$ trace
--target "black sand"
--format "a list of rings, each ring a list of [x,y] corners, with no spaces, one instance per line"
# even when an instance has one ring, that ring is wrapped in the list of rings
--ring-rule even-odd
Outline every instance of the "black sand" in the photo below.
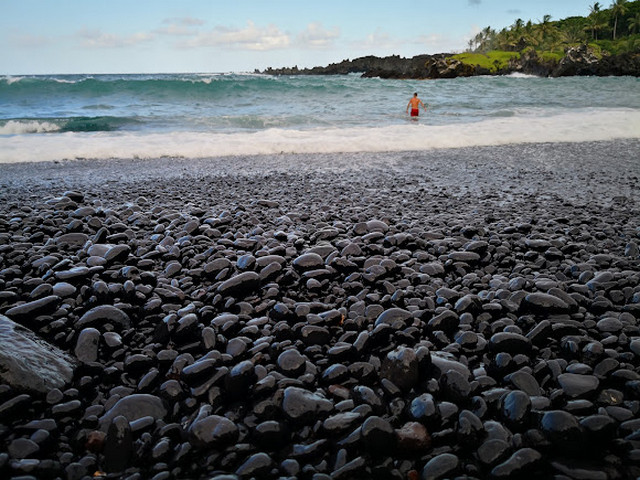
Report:
[[[27,327],[50,346],[57,361],[71,363],[72,378],[47,373],[48,382],[19,382],[0,357],[0,477],[87,479],[96,474],[119,478],[473,478],[634,478],[640,474],[640,197],[640,140],[596,143],[523,145],[423,152],[331,155],[284,155],[232,158],[87,161],[0,165],[0,331],[3,351],[23,356],[28,344],[12,321]]]

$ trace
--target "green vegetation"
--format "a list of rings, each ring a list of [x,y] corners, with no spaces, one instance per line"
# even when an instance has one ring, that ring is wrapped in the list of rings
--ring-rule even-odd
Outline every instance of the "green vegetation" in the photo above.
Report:
[[[538,23],[517,19],[513,25],[498,32],[488,26],[469,41],[467,53],[462,55],[477,54],[488,55],[487,59],[474,56],[457,58],[468,64],[492,67],[497,60],[500,65],[509,59],[506,54],[520,53],[527,49],[533,48],[540,57],[550,60],[561,57],[566,49],[582,44],[588,44],[604,55],[640,51],[640,1],[614,0],[609,9],[604,9],[599,1],[589,6],[589,16],[576,16],[553,22],[549,15],[545,15]]]
[[[495,51],[490,51],[485,54],[481,53],[472,53],[470,52],[454,55],[453,58],[467,64],[487,69],[492,73],[495,73],[508,67],[510,59],[518,59],[520,55],[518,52],[506,51]]]

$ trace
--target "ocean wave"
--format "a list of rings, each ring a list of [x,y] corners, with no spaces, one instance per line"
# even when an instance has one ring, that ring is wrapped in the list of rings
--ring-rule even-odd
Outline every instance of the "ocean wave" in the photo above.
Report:
[[[61,127],[54,122],[34,120],[8,120],[3,125],[0,121],[0,135],[16,135],[36,133],[42,133],[60,131]]]
[[[408,120],[405,124],[380,127],[318,128],[306,130],[271,128],[255,132],[218,133],[192,132],[145,133],[139,132],[77,132],[58,135],[17,135],[0,137],[0,159],[1,163],[44,161],[81,158],[102,158],[217,157],[224,156],[293,153],[333,153],[405,151],[528,143],[587,142],[631,138],[640,138],[640,111],[629,109],[612,109],[575,113],[567,113],[544,117],[496,117],[478,122],[443,125],[432,125]]]
[[[60,132],[106,132],[115,131],[127,126],[139,123],[140,119],[124,117],[97,116],[97,117],[43,118],[45,119],[20,119],[0,120],[0,135],[17,135]]]

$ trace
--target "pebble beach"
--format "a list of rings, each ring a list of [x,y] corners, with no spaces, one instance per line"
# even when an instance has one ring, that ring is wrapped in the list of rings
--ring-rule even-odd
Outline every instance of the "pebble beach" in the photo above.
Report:
[[[599,142],[525,144],[394,153],[294,154],[200,158],[112,159],[0,164],[0,477],[18,479],[357,479],[533,478],[614,480],[640,477],[640,139]]]

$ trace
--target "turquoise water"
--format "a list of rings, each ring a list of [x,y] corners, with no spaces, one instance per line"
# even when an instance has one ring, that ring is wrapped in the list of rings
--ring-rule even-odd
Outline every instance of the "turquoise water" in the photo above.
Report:
[[[393,138],[397,127],[404,128],[410,123],[404,108],[415,90],[429,107],[428,114],[421,113],[419,126],[435,136],[444,127],[448,135],[479,135],[479,124],[487,127],[486,136],[495,130],[495,121],[513,120],[514,129],[521,129],[533,121],[534,127],[554,129],[566,127],[575,119],[603,116],[601,122],[626,116],[634,128],[640,111],[640,80],[629,77],[579,77],[552,79],[526,76],[482,77],[427,81],[364,79],[357,75],[339,76],[273,76],[237,74],[173,74],[168,75],[67,75],[0,77],[0,146],[16,154],[10,158],[0,156],[0,161],[29,160],[23,151],[30,143],[36,153],[39,145],[52,144],[51,135],[64,134],[71,143],[81,141],[87,146],[75,156],[109,156],[107,152],[89,148],[107,138],[125,151],[115,155],[211,155],[232,153],[208,143],[210,150],[194,152],[193,145],[182,152],[176,147],[177,135],[182,134],[185,144],[202,141],[202,135],[219,136],[237,143],[262,142],[266,149],[238,153],[265,153],[296,150],[289,144],[313,133],[317,143],[316,150],[323,151],[327,144],[340,151],[336,144],[351,128],[355,137],[371,146],[372,150],[399,149],[386,141],[378,145],[380,129]],[[130,153],[128,145],[134,136],[143,144],[155,135],[172,139],[173,147],[164,149],[149,148],[147,152]],[[612,136],[628,137],[625,127],[614,122]],[[313,140],[305,139],[306,148],[312,149]],[[371,129],[368,142],[362,129]],[[75,155],[61,150],[60,155]]]

